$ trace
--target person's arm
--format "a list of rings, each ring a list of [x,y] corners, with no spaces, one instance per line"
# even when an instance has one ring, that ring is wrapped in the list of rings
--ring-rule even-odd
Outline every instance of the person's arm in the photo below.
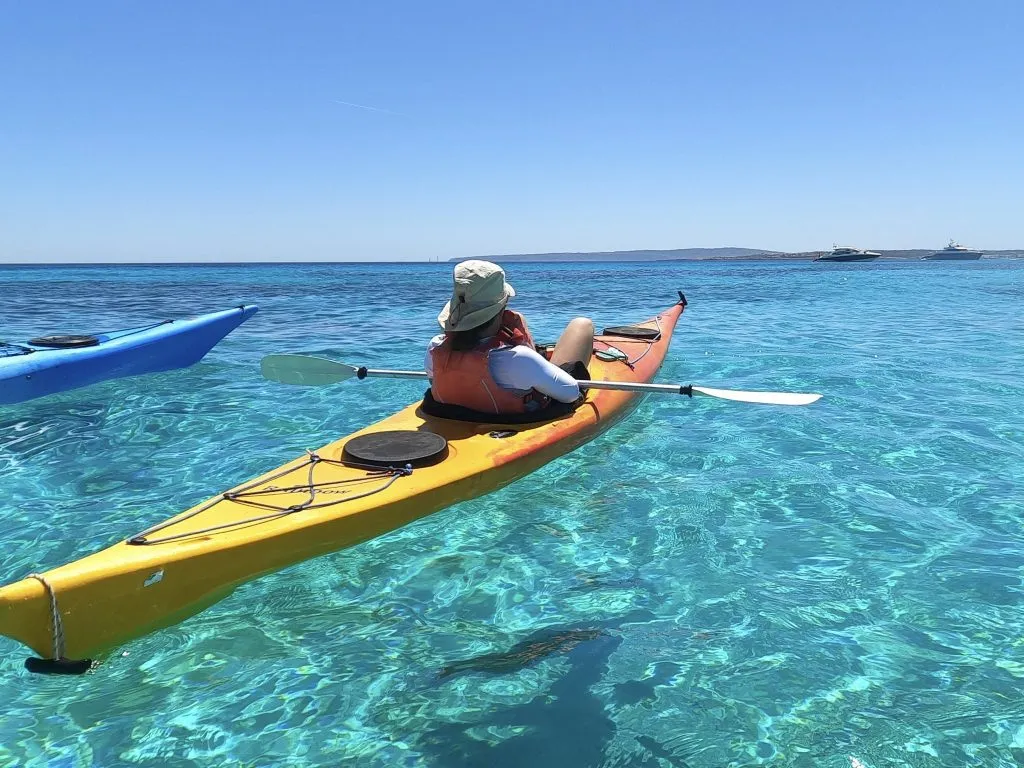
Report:
[[[439,334],[431,339],[428,345],[428,348],[425,354],[424,369],[427,374],[428,380],[432,381],[432,376],[433,372],[432,367],[432,351],[443,343],[444,339],[444,334]]]
[[[503,388],[517,390],[528,390],[533,389],[558,401],[569,403],[579,399],[580,389],[574,378],[559,367],[552,364],[534,350],[523,345],[491,352],[489,358],[491,374],[497,384]]]

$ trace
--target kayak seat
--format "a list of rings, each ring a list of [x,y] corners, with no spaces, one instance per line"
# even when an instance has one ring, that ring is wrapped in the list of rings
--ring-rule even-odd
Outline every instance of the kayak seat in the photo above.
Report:
[[[414,468],[432,465],[444,460],[448,454],[447,440],[442,436],[426,430],[392,430],[366,434],[349,440],[343,447],[342,459],[346,462],[363,466],[386,467],[400,467],[409,466]]]
[[[99,340],[96,336],[86,335],[54,335],[48,336],[40,337],[29,340],[28,344],[41,347],[60,348],[75,348],[95,346],[99,344]]]
[[[533,412],[509,414],[499,414],[476,411],[462,406],[436,402],[428,387],[418,411],[423,415],[440,418],[473,423],[504,424],[528,424],[544,422],[570,415],[583,401],[583,397],[573,403],[565,403],[554,401],[544,408]]]

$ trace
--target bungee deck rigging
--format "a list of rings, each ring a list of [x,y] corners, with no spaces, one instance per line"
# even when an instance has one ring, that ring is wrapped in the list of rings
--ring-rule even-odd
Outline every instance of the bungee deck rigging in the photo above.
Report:
[[[223,494],[184,515],[153,526],[126,540],[129,545],[150,546],[169,542],[192,536],[200,536],[241,526],[256,524],[299,512],[321,509],[367,497],[386,490],[398,479],[412,474],[413,468],[409,466],[398,468],[382,468],[370,465],[358,465],[351,462],[326,459],[308,450],[308,465],[286,470],[268,479],[276,479],[308,467],[308,479],[305,484],[282,487],[254,482]],[[235,521],[153,539],[152,535],[204,513],[223,502],[233,502],[240,505],[268,510],[269,514],[244,518]],[[364,477],[317,481],[314,477],[316,467],[322,463],[368,470]],[[261,498],[286,495],[297,493],[307,494],[308,498],[304,502],[280,506],[257,500]],[[317,503],[318,494],[333,494],[345,497]],[[354,486],[378,482],[377,487],[359,492],[353,490]]]

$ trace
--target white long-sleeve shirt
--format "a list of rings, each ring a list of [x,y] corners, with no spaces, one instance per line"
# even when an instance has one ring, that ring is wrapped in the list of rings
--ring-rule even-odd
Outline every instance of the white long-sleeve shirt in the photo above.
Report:
[[[496,384],[505,389],[524,392],[533,389],[558,401],[568,403],[573,402],[580,396],[580,388],[573,377],[528,346],[521,345],[510,347],[503,347],[491,351],[488,356],[490,373]],[[424,366],[429,377],[433,376],[431,351],[442,344],[445,338],[443,333],[432,338],[428,346]]]

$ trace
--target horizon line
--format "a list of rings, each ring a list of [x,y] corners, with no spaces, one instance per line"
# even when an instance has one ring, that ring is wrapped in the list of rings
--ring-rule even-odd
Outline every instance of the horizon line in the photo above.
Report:
[[[365,264],[428,265],[451,264],[470,259],[452,258],[441,261],[425,260],[327,260],[283,261],[268,260],[248,261],[88,261],[69,262],[65,261],[41,262],[0,262],[0,268],[93,267],[127,266],[138,267],[183,266],[207,267],[244,266],[281,266],[314,265]],[[674,259],[650,259],[636,258],[606,259],[531,259],[515,254],[517,263],[599,264],[616,263],[642,263],[646,264],[695,262],[794,261],[814,261],[809,256],[820,252],[809,251],[780,254],[763,254],[768,258],[757,258],[759,254],[730,257],[697,257]],[[1004,250],[983,252],[987,258],[1012,258],[1011,254],[1024,255],[1024,249],[1006,249]],[[918,261],[913,257],[883,256],[879,259],[893,261]],[[930,249],[899,249],[926,251]],[[502,258],[497,255],[488,258]]]
[[[228,259],[224,260],[164,259],[143,261],[132,258],[124,260],[38,261],[0,261],[0,267],[11,266],[33,267],[56,266],[102,266],[125,265],[141,266],[176,265],[199,265],[310,264],[389,264],[450,263],[475,259],[513,259],[521,261],[552,262],[578,261],[606,262],[613,261],[636,262],[679,261],[740,261],[745,259],[764,260],[768,259],[791,260],[802,260],[809,255],[827,253],[823,249],[784,251],[733,246],[711,246],[707,247],[661,248],[641,248],[614,250],[512,252],[452,257],[433,256],[414,258],[372,259]],[[750,252],[740,256],[695,256],[679,259],[628,258],[632,254],[657,254],[738,250]],[[886,253],[898,254],[920,252],[937,252],[942,250],[933,247],[919,248],[877,248],[883,258],[900,259],[900,256],[885,256]],[[1009,248],[989,249],[979,248],[984,255],[1024,254],[1024,248]],[[624,258],[579,258],[590,256],[613,256],[620,253]],[[565,259],[550,258],[559,256],[576,257]]]

